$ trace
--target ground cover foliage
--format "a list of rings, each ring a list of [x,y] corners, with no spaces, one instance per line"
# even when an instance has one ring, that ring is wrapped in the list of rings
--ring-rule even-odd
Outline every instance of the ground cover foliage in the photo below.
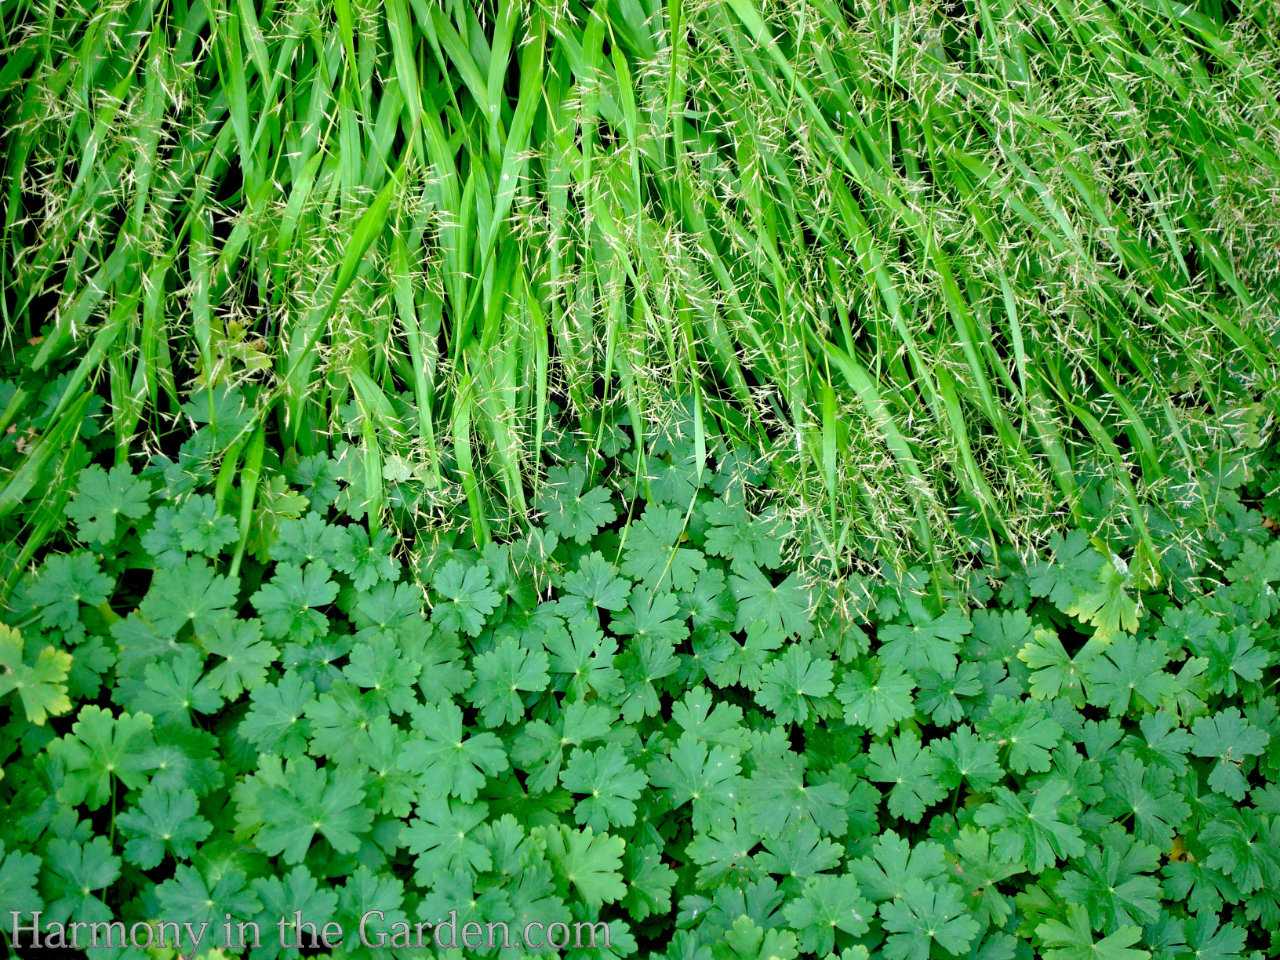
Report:
[[[46,920],[257,920],[267,932],[295,910],[348,931],[338,957],[372,956],[353,935],[368,910],[396,920],[566,921],[606,919],[613,954],[704,960],[827,957],[1256,960],[1274,954],[1280,929],[1280,711],[1276,698],[1280,568],[1274,450],[1246,450],[1205,480],[1215,510],[1198,518],[1205,549],[1165,581],[1137,559],[1136,539],[1109,545],[1076,528],[1024,564],[1013,550],[977,557],[944,585],[921,567],[829,581],[802,579],[790,558],[802,535],[778,507],[768,471],[748,452],[696,448],[693,418],[673,422],[653,451],[654,478],[640,490],[625,428],[602,444],[554,429],[545,440],[551,464],[529,533],[502,546],[448,533],[410,544],[371,528],[350,446],[272,466],[269,498],[244,512],[257,477],[231,477],[211,454],[253,406],[234,392],[192,404],[191,434],[171,457],[112,466],[109,430],[85,447],[56,545],[17,584],[0,628],[1,902]],[[267,940],[256,956],[296,956]]]
[[[543,463],[538,446],[553,401],[595,433],[618,402],[646,429],[664,421],[675,397],[694,396],[705,434],[740,439],[783,460],[789,511],[816,524],[833,558],[965,555],[974,534],[1041,547],[1057,522],[1081,523],[1079,473],[1105,472],[1123,487],[1114,509],[1139,522],[1138,502],[1162,503],[1170,458],[1189,470],[1234,444],[1240,405],[1274,400],[1277,327],[1280,36],[1265,4],[975,0],[958,3],[546,2],[156,2],[67,5],[10,0],[4,4],[4,309],[12,347],[40,338],[30,363],[42,379],[5,397],[0,430],[57,390],[56,418],[37,453],[55,457],[96,384],[110,400],[117,455],[168,430],[191,388],[260,384],[249,433],[264,425],[281,453],[314,454],[340,422],[361,421],[373,511],[385,510],[384,464],[411,470],[433,491],[433,522],[459,503],[481,537],[529,518]],[[1,515],[21,496],[12,486],[0,498]],[[1168,433],[1182,442],[1160,451],[1152,438]],[[395,415],[407,393],[415,416]]]

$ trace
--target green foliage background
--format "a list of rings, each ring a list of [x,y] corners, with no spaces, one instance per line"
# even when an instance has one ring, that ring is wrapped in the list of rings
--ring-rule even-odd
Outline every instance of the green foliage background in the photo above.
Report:
[[[347,929],[342,958],[369,956],[350,936],[370,909],[396,919],[609,922],[613,955],[695,960],[1191,960],[1261,960],[1280,951],[1280,541],[1275,422],[1280,313],[1280,32],[1267,5],[1153,0],[488,3],[154,0],[89,6],[2,0],[4,153],[0,273],[0,912],[44,910],[44,921],[277,919],[296,910]]]
[[[68,7],[6,1],[3,279],[8,340],[36,377],[6,398],[0,429],[56,392],[54,437],[64,436],[95,384],[109,400],[118,463],[136,442],[165,433],[192,387],[256,385],[253,419],[282,455],[320,452],[339,425],[361,422],[369,507],[380,518],[388,506],[384,471],[413,471],[445,507],[460,502],[481,540],[527,518],[541,474],[540,438],[555,403],[595,438],[624,412],[646,439],[689,397],[702,435],[743,441],[780,461],[791,513],[816,525],[832,558],[955,558],[983,539],[1042,546],[1055,523],[1082,522],[1083,478],[1101,475],[1120,486],[1115,510],[1145,534],[1141,507],[1171,496],[1170,476],[1206,469],[1254,418],[1274,415],[1279,320],[1276,180],[1280,170],[1280,36],[1266,6],[1093,0],[929,2],[508,2],[147,2]],[[0,517],[24,494],[11,485],[0,497]]]

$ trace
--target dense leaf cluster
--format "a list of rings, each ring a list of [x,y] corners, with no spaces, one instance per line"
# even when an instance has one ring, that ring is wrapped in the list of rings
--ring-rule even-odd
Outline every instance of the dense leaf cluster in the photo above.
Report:
[[[0,808],[0,900],[6,909],[45,910],[45,920],[258,918],[265,929],[293,911],[352,930],[369,910],[408,920],[609,920],[612,957],[646,953],[678,960],[787,960],[800,956],[1085,960],[1260,960],[1280,947],[1280,708],[1277,704],[1280,542],[1230,483],[1207,536],[1214,558],[1163,589],[1151,567],[1076,530],[1025,564],[1008,555],[944,583],[920,570],[809,583],[788,560],[792,531],[755,486],[764,471],[731,453],[702,464],[678,435],[645,460],[580,458],[567,441],[536,505],[543,521],[521,541],[472,549],[444,535],[401,556],[387,533],[369,530],[341,457],[300,460],[247,527],[219,478],[191,451],[207,440],[207,425],[177,462],[158,457],[145,468],[86,466],[66,510],[76,546],[49,554],[16,591],[0,631]],[[371,954],[348,937],[342,957]],[[255,954],[297,956],[270,943]]]

